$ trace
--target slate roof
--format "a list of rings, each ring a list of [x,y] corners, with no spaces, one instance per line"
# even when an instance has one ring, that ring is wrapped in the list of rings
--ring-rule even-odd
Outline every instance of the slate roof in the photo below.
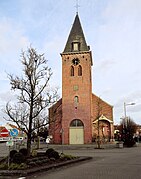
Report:
[[[89,47],[87,45],[84,35],[81,25],[80,20],[78,14],[76,14],[74,22],[68,38],[65,48],[63,52],[64,53],[68,53],[72,52],[72,43],[74,42],[78,42],[80,45],[79,52],[84,52],[89,51]]]

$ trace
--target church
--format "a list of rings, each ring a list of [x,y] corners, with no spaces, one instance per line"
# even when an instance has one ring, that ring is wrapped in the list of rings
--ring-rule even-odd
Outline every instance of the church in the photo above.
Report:
[[[92,53],[89,46],[87,44],[83,31],[78,13],[77,13],[74,20],[70,33],[63,52],[61,53],[62,65],[62,98],[49,108],[49,133],[52,137],[51,143],[58,144],[90,144],[95,141],[100,137],[100,140],[109,140],[113,139],[114,135],[113,116],[113,106],[109,104],[103,100],[99,97],[92,93],[92,68],[93,64]]]

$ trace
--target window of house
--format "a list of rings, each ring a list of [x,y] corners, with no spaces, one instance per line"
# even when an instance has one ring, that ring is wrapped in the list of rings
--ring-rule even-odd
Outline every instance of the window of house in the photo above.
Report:
[[[82,76],[82,66],[80,64],[78,67],[78,76]]]

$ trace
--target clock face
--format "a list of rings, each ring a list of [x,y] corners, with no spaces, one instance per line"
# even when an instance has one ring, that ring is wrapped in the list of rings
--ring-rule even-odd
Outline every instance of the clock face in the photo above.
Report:
[[[80,62],[81,61],[77,58],[74,58],[72,61],[73,65],[78,65]]]

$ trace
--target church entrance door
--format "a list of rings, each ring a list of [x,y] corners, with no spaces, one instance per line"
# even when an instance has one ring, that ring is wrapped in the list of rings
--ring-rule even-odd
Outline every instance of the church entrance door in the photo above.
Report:
[[[76,119],[72,121],[70,125],[69,132],[69,143],[72,144],[84,144],[84,126],[82,121],[78,119]]]

